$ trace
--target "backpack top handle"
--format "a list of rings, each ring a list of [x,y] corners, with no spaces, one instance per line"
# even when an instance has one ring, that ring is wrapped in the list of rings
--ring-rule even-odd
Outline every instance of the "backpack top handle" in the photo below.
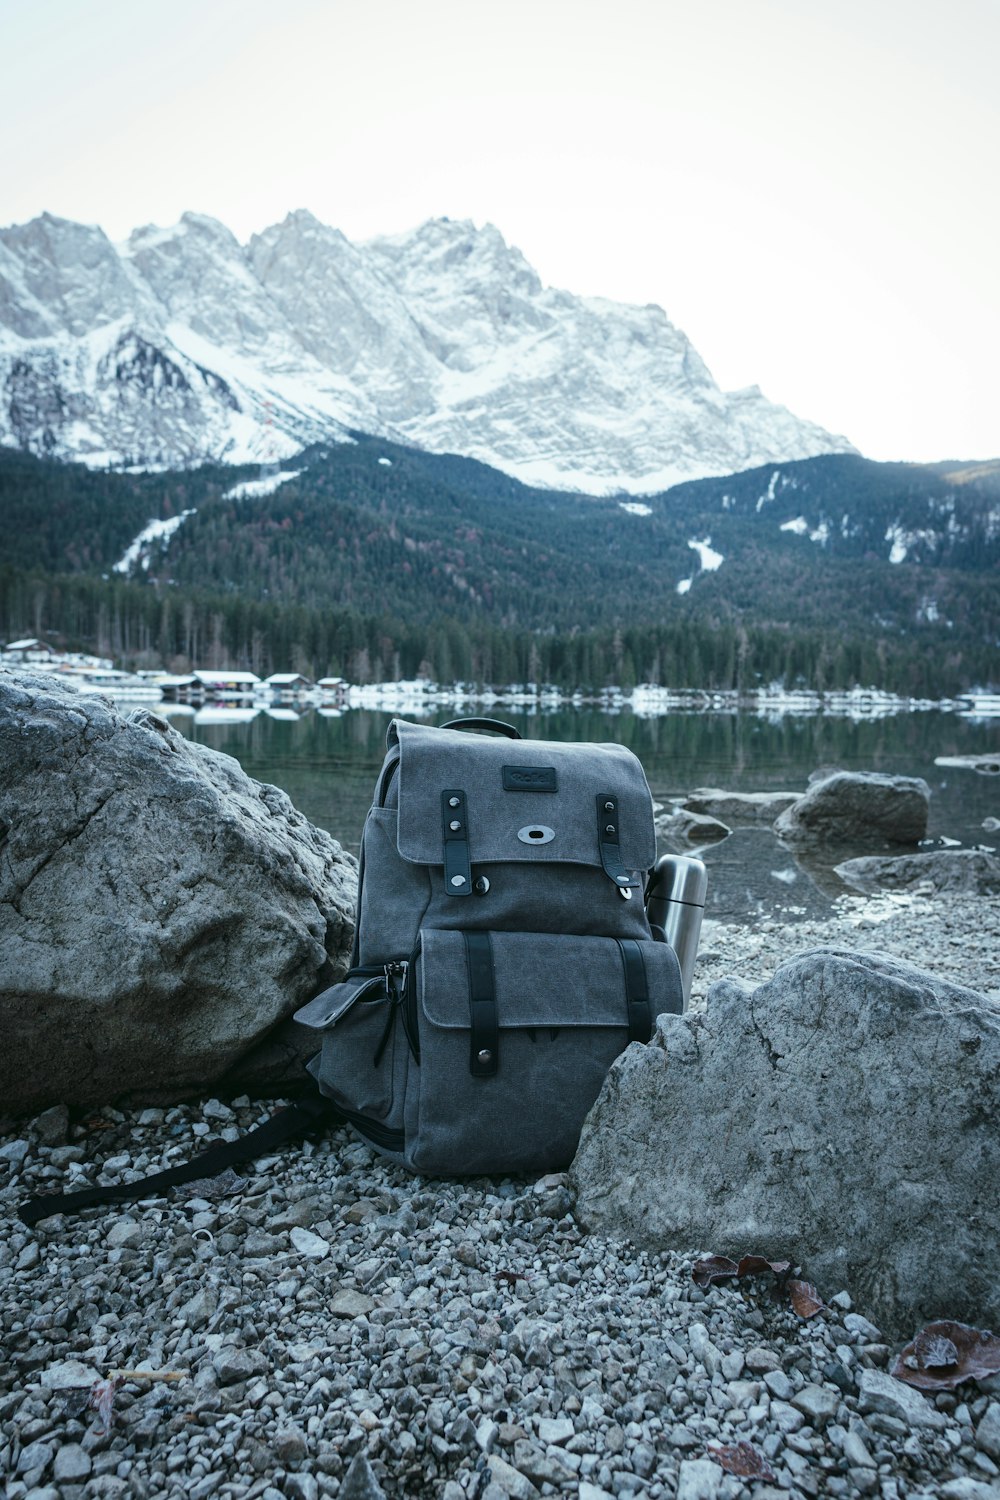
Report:
[[[494,733],[516,740],[521,739],[521,734],[515,727],[502,721],[484,717],[471,717],[454,720],[439,726],[439,728],[485,733]]]

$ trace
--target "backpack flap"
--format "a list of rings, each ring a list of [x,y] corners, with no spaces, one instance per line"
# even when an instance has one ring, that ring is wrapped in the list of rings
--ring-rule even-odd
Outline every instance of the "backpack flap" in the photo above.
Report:
[[[400,752],[398,799],[398,852],[407,862],[442,867],[448,895],[470,895],[472,865],[503,863],[588,865],[602,867],[610,880],[622,889],[636,888],[656,857],[652,798],[640,763],[630,751],[617,744],[593,745],[495,739],[397,721],[393,725]]]

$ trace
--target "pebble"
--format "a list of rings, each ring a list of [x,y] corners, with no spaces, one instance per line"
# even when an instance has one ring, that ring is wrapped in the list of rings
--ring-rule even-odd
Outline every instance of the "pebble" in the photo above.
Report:
[[[585,1235],[572,1218],[563,1173],[535,1179],[431,1181],[410,1177],[343,1130],[245,1167],[223,1186],[72,1217],[54,1216],[25,1232],[13,1212],[28,1192],[85,1186],[105,1176],[157,1170],[193,1155],[198,1141],[261,1124],[272,1108],[245,1098],[134,1111],[100,1110],[107,1129],[78,1139],[51,1111],[0,1139],[0,1201],[8,1223],[0,1246],[0,1466],[18,1500],[391,1500],[855,1500],[998,1500],[1000,1393],[967,1388],[941,1406],[871,1366],[883,1337],[844,1289],[831,1288],[826,1310],[804,1325],[783,1305],[757,1300],[752,1288],[693,1288],[690,1266],[714,1244],[659,1255]],[[859,939],[853,897],[835,919],[764,933],[716,925],[703,975],[715,968],[759,983],[795,947],[868,945],[934,966],[933,935],[954,926],[953,904],[924,900],[893,906],[868,939]],[[728,1477],[710,1455],[711,1446],[743,1440],[769,1458],[774,1483]],[[180,1372],[174,1381],[127,1380],[115,1391],[110,1427],[87,1403],[91,1389],[116,1368]],[[999,982],[990,944],[969,942],[970,982],[988,990]],[[960,932],[985,930],[982,901]]]
[[[1000,1462],[1000,1404],[991,1402],[979,1422],[975,1435],[976,1446],[991,1459]]]
[[[299,1226],[291,1229],[289,1237],[292,1245],[299,1253],[309,1258],[322,1259],[329,1255],[331,1247],[328,1241],[304,1227]]]

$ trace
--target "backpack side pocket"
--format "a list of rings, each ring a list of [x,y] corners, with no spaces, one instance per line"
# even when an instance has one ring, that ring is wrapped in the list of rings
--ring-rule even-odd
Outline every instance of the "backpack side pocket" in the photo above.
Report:
[[[322,1093],[347,1113],[368,1116],[389,1123],[396,1102],[398,1064],[405,1061],[406,1042],[402,1032],[402,979],[392,970],[404,970],[404,965],[385,965],[374,972],[358,973],[324,991],[294,1015],[295,1021],[323,1032],[321,1054],[309,1065]]]

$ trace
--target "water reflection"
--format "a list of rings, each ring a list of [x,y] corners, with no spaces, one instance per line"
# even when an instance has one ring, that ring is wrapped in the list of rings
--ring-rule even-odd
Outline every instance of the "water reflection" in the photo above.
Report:
[[[620,743],[641,759],[655,798],[663,802],[709,785],[739,791],[804,790],[809,774],[821,766],[925,777],[932,789],[929,835],[974,844],[990,838],[981,828],[985,817],[999,814],[1000,781],[965,769],[934,766],[935,757],[993,753],[996,748],[996,725],[934,710],[863,720],[819,715],[767,716],[725,712],[682,712],[656,717],[562,706],[538,712],[497,711],[527,738]],[[182,733],[238,759],[250,775],[282,787],[306,816],[355,852],[384,750],[390,713],[372,710],[259,711],[233,708],[186,710],[165,704],[158,707]],[[743,828],[702,854],[710,870],[709,914],[738,920],[783,906],[788,915],[824,908],[843,887],[821,859],[818,864],[782,847],[770,829]],[[444,723],[456,715],[445,707],[424,722]]]

